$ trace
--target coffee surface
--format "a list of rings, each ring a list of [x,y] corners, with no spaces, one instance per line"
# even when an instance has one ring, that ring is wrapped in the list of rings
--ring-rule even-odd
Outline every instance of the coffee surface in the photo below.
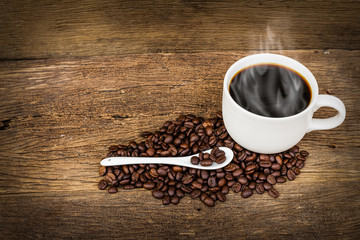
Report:
[[[262,116],[271,117],[285,117],[294,115],[304,110],[309,105],[311,98],[311,90],[306,80],[297,73],[283,66],[266,64],[256,65],[244,69],[235,75],[231,81],[229,89],[231,97],[243,108],[251,112]]]

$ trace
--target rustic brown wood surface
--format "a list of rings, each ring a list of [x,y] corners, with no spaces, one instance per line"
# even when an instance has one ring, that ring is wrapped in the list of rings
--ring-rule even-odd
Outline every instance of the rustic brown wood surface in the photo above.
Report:
[[[359,138],[359,69],[355,62],[360,56],[360,51],[336,51],[327,53],[310,51],[282,51],[285,55],[294,57],[309,67],[318,79],[321,93],[330,92],[342,99],[347,107],[347,118],[343,125],[333,130],[313,132],[307,135],[299,145],[311,153],[303,172],[295,181],[278,186],[281,196],[275,200],[266,195],[257,195],[243,200],[239,194],[229,194],[227,202],[218,204],[215,208],[208,208],[198,201],[186,198],[177,206],[162,206],[160,201],[154,199],[149,191],[141,190],[121,191],[117,194],[110,195],[97,189],[99,160],[105,156],[108,146],[140,139],[139,134],[146,130],[157,130],[165,120],[176,118],[180,113],[194,113],[208,118],[221,109],[222,77],[229,64],[251,52],[184,54],[139,54],[113,57],[95,57],[72,60],[42,60],[7,62],[1,64],[0,72],[1,84],[1,103],[0,108],[3,125],[0,136],[1,172],[1,228],[4,237],[84,238],[118,236],[126,238],[169,238],[183,238],[189,236],[199,238],[247,238],[251,239],[280,237],[309,238],[318,237],[326,239],[337,237],[351,238],[359,233],[359,191],[360,187]],[[332,111],[320,111],[319,117],[328,116]]]
[[[181,1],[171,4],[160,1],[151,4],[144,1],[107,1],[100,4],[94,1],[39,2],[1,1],[0,7],[0,239],[222,239],[357,239],[360,235],[360,92],[359,1],[310,1],[294,3],[290,1],[208,2]],[[343,101],[347,109],[346,121],[339,127],[331,130],[310,132],[299,144],[300,148],[308,150],[310,154],[302,173],[296,180],[277,185],[280,195],[276,200],[265,194],[243,199],[239,194],[229,193],[226,203],[219,203],[213,208],[208,208],[199,201],[186,197],[177,205],[164,206],[151,196],[151,192],[143,189],[124,190],[112,195],[97,189],[99,161],[106,155],[108,146],[141,139],[138,135],[143,131],[155,131],[166,121],[186,112],[209,118],[221,109],[222,80],[228,67],[237,60],[252,53],[260,53],[259,49],[269,49],[274,53],[280,53],[298,60],[310,69],[318,80],[320,94],[333,94]],[[333,110],[325,108],[315,113],[315,117],[328,117],[334,114]]]
[[[100,2],[92,0],[76,1],[61,1],[47,0],[45,1],[0,1],[0,8],[0,56],[5,59],[21,58],[19,59],[48,58],[63,56],[87,56],[112,55],[128,53],[233,51],[247,49],[322,49],[326,48],[349,49],[360,49],[360,7],[358,1],[315,0],[309,1],[182,1],[126,1],[110,0]]]

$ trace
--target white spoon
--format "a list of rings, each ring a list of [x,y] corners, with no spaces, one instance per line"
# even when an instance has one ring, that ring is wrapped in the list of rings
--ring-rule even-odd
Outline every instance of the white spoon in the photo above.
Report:
[[[197,156],[200,154],[189,155],[191,156],[177,157],[111,157],[103,159],[100,163],[103,166],[116,166],[120,165],[139,164],[164,164],[182,166],[199,169],[209,170],[213,170],[218,169],[224,167],[230,163],[233,158],[233,151],[226,147],[219,147],[219,149],[225,152],[226,159],[223,163],[219,164],[215,162],[210,166],[206,167],[206,166],[197,165],[193,165],[190,160],[192,156]],[[212,149],[208,150],[202,153],[210,153]]]

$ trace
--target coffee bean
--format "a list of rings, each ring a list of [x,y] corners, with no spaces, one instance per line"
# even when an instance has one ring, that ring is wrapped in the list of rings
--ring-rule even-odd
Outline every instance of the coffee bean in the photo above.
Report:
[[[260,154],[259,158],[261,162],[262,161],[269,161],[269,156],[266,154]]]
[[[118,192],[117,187],[113,187],[115,186],[111,187],[108,189],[108,193],[114,193]]]
[[[255,189],[258,194],[263,194],[265,192],[265,188],[264,188],[263,184],[257,184]]]
[[[200,165],[206,167],[211,166],[213,163],[214,162],[210,159],[205,159],[201,161],[200,160]]]
[[[158,175],[162,176],[164,176],[162,177],[167,176],[167,169],[164,167],[162,167],[158,169],[157,170]]]
[[[243,177],[239,177],[238,179],[239,183],[244,184],[244,185],[248,183],[248,179],[247,178],[242,176]]]
[[[214,198],[213,200],[211,197],[206,197],[203,201],[205,205],[209,207],[213,207],[215,204]]]
[[[168,185],[166,185],[166,182],[163,187],[160,189],[159,190],[163,192],[166,192],[168,189]]]
[[[205,126],[205,132],[207,136],[211,136],[213,133],[213,128],[211,126],[207,126],[206,128]]]
[[[286,182],[286,178],[281,176],[276,178],[277,183],[282,183]]]
[[[207,193],[203,192],[202,194],[201,192],[200,199],[202,202],[203,202],[207,196],[208,198],[209,196]]]
[[[165,195],[162,199],[162,203],[163,205],[167,205],[170,204],[170,196],[169,195]]]
[[[214,187],[208,188],[208,191],[212,192],[216,192],[221,190],[222,189],[218,186],[216,187]]]
[[[144,185],[140,182],[136,182],[134,186],[137,188],[142,188],[143,186]]]
[[[111,186],[113,186],[117,187],[119,184],[118,180],[116,179],[111,182]]]
[[[205,180],[209,178],[209,172],[205,170],[201,170],[201,178]]]
[[[267,182],[271,184],[272,185],[276,184],[276,178],[272,175],[268,175],[267,178]]]
[[[286,166],[289,170],[292,166],[292,163],[291,162],[287,162],[286,165]]]
[[[168,184],[168,186],[176,186],[177,183],[178,185],[178,182],[174,181],[170,181],[166,184]]]
[[[286,175],[287,171],[287,167],[284,165],[283,165],[280,172],[282,176],[283,175]]]
[[[139,180],[139,176],[140,176],[138,172],[133,172],[133,173],[131,177],[132,181],[137,182]]]
[[[275,157],[276,163],[278,163],[280,165],[284,164],[283,163],[283,161],[280,155],[278,155]]]
[[[303,150],[301,152],[300,150],[300,155],[304,157],[307,157],[309,154],[307,151]]]
[[[217,186],[217,182],[215,177],[213,176],[212,176],[208,178],[208,186],[211,187],[216,187]]]
[[[243,198],[247,198],[251,196],[253,193],[253,192],[250,188],[246,188],[246,189],[242,191],[241,195]]]
[[[189,154],[190,150],[191,149],[187,148],[185,149],[184,149],[180,152],[179,153],[180,156],[185,156]]]
[[[175,173],[173,171],[169,171],[168,173],[167,171],[167,176],[170,181],[174,181],[175,179]]]
[[[228,172],[226,173],[224,178],[228,181],[230,181],[234,179],[234,178],[231,172]]]
[[[196,189],[192,191],[190,195],[192,196],[190,197],[194,199],[199,197],[202,193],[200,190]]]
[[[154,156],[155,152],[155,149],[152,147],[151,147],[146,150],[146,154],[150,157]]]
[[[184,192],[189,193],[193,192],[191,191],[193,190],[189,187],[185,185],[181,185],[180,189]]]
[[[151,168],[149,172],[150,174],[153,178],[156,178],[160,175],[156,172],[158,171],[154,168]]]
[[[272,176],[277,177],[281,176],[281,172],[279,171],[275,171],[271,173]]]
[[[248,174],[253,174],[251,173],[255,172],[256,166],[255,164],[251,164],[247,165],[245,169],[247,175]]]
[[[106,174],[106,179],[110,182],[111,182],[117,179],[115,175],[113,173],[109,172]]]
[[[297,159],[302,161],[306,161],[306,157],[299,155],[298,154]]]
[[[107,185],[107,181],[103,179],[99,181],[98,186],[99,189],[102,190],[106,189]]]
[[[251,155],[246,157],[245,160],[246,161],[248,162],[253,161],[256,159],[257,155],[254,153]]]
[[[251,189],[255,189],[256,187],[256,183],[254,182],[252,182],[247,186]]]
[[[260,172],[258,178],[260,180],[265,181],[267,177],[266,176],[263,172]]]
[[[157,189],[154,189],[152,192],[153,197],[158,198],[156,199],[160,199],[164,197],[164,193],[161,191]]]
[[[225,177],[226,173],[224,172],[217,172],[216,175],[216,177],[220,179]]]
[[[201,189],[202,188],[202,184],[201,183],[197,181],[193,181],[192,184],[192,186],[198,189]]]
[[[260,161],[259,165],[264,168],[272,167],[270,166],[272,165],[270,161],[266,160],[261,160],[263,161]]]
[[[229,187],[227,185],[223,185],[225,186],[221,187],[221,193],[225,195],[229,193]]]
[[[245,152],[240,152],[238,155],[237,159],[239,160],[237,161],[244,161],[246,159],[247,155]]]
[[[200,159],[198,157],[194,156],[192,157],[191,158],[191,163],[194,165],[198,165],[200,161]]]
[[[193,180],[193,177],[192,176],[188,174],[189,175],[185,175],[182,179],[182,183],[188,185],[186,184],[190,184]]]
[[[175,205],[177,205],[180,201],[180,196],[179,198],[176,194],[175,196],[171,197],[171,203]]]
[[[287,172],[287,176],[290,181],[291,181],[295,180],[296,176],[296,175],[292,169],[289,169]]]
[[[298,175],[302,172],[301,171],[300,168],[295,168],[294,171],[295,174]]]
[[[165,183],[161,181],[157,183],[156,188],[156,189],[160,190],[161,189],[165,186]]]
[[[109,147],[109,151],[112,152],[114,152],[118,150],[119,149],[117,145],[113,145]]]
[[[154,188],[155,188],[155,183],[153,182],[147,182],[143,184],[143,187],[146,189],[150,190]]]
[[[268,193],[271,197],[276,198],[279,196],[279,192],[274,188],[273,188],[269,190]]]
[[[264,189],[268,191],[269,190],[273,187],[272,186],[270,183],[267,182],[263,183],[263,185]]]
[[[169,196],[171,197],[175,195],[176,190],[175,186],[169,186],[167,191]]]
[[[227,181],[227,186],[230,187],[231,187],[237,182],[233,180],[229,181]]]
[[[182,167],[178,166],[174,166],[173,165],[172,170],[177,173],[182,171]]]
[[[305,166],[305,162],[303,161],[299,164],[298,168],[301,169]]]
[[[215,193],[213,192],[212,191],[209,195],[215,202],[217,199],[217,197]]]
[[[184,197],[186,195],[184,193],[181,189],[177,189],[176,192],[176,196],[178,196],[180,198]]]
[[[274,171],[279,170],[281,169],[281,165],[277,163],[273,163],[271,167],[271,169],[276,170]]]
[[[236,170],[236,165],[233,163],[229,163],[228,165],[224,167],[224,170],[227,172],[231,172],[235,170]]]
[[[240,168],[235,170],[232,172],[232,175],[235,177],[239,177],[242,173],[243,175],[243,169]]]
[[[170,145],[168,151],[170,152],[171,156],[176,156],[178,152],[177,148],[173,145]]]
[[[129,184],[131,180],[129,179],[124,179],[120,181],[119,182],[120,185],[125,185]]]
[[[234,185],[232,187],[233,192],[236,193],[240,192],[241,190],[242,185],[238,182],[234,183]]]
[[[219,201],[224,202],[226,201],[226,197],[223,193],[219,192],[216,192],[216,196]]]
[[[222,187],[226,185],[226,179],[223,178],[218,181],[218,186]]]
[[[223,156],[218,156],[220,157],[216,158],[215,162],[218,164],[221,164],[226,161],[226,156],[225,155],[221,155]]]
[[[107,171],[106,166],[101,166],[99,169],[99,176],[104,176],[105,175]]]

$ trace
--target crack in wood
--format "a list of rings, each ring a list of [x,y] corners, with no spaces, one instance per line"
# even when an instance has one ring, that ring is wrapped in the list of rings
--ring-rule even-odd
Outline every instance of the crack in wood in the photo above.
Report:
[[[119,115],[112,115],[112,118],[118,119],[122,119],[131,118],[127,115],[123,116]]]
[[[6,119],[8,120],[3,120],[2,122],[3,126],[0,127],[0,130],[5,130],[10,127],[9,126],[9,125],[11,121],[11,119]]]

